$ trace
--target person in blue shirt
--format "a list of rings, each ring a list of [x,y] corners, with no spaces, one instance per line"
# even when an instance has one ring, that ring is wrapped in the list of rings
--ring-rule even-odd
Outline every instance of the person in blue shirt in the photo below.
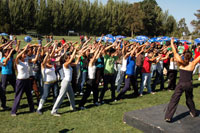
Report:
[[[14,89],[15,87],[16,80],[15,77],[13,75],[13,58],[11,57],[14,50],[15,49],[4,49],[3,52],[3,58],[1,60],[2,65],[3,63],[1,74],[1,81],[0,94],[2,105],[1,103],[1,108],[5,109],[7,108],[6,105],[6,89],[8,81],[12,86]]]
[[[137,45],[131,52],[131,53],[127,60],[127,66],[125,80],[125,85],[123,89],[121,90],[116,99],[118,100],[122,99],[121,98],[126,92],[130,87],[130,85],[131,83],[134,89],[134,93],[133,94],[134,96],[138,96],[138,90],[136,82],[137,82],[136,78],[135,77],[135,65],[136,65],[135,61],[135,57],[136,57],[143,52],[144,49],[142,47],[142,50],[136,54],[135,52],[138,47]]]

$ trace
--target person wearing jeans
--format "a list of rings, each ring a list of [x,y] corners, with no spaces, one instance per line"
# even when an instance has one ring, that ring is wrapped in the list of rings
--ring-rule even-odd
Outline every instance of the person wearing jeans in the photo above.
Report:
[[[54,101],[58,95],[58,92],[57,77],[55,73],[55,69],[53,65],[52,63],[51,65],[51,58],[50,58],[54,52],[55,46],[57,45],[54,45],[54,47],[51,53],[51,54],[50,56],[48,51],[42,63],[41,64],[41,68],[43,79],[44,85],[43,90],[43,94],[40,100],[39,105],[37,111],[38,114],[42,114],[41,110],[48,96],[50,88],[52,88],[53,89]]]
[[[151,63],[154,62],[155,62],[156,58],[157,57],[152,58],[153,56],[153,52],[151,51],[149,52],[148,53],[147,57],[145,57],[142,70],[142,79],[140,89],[140,96],[144,96],[143,95],[144,86],[147,84],[148,93],[154,94],[151,90]]]
[[[171,54],[170,50],[166,55],[165,57],[162,57],[162,51],[158,51],[158,54],[159,58],[158,56],[156,63],[157,63],[156,67],[157,65],[156,72],[156,76],[153,82],[152,89],[152,91],[155,91],[156,86],[160,79],[160,90],[163,90],[164,88],[164,82],[163,67],[163,60],[165,60],[169,58],[169,54]]]

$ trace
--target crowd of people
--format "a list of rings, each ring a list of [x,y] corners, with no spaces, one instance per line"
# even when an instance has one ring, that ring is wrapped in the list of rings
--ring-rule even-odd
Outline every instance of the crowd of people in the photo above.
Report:
[[[44,113],[42,109],[51,91],[53,94],[53,107],[50,113],[55,116],[60,116],[58,110],[64,99],[67,95],[70,103],[70,109],[74,111],[78,109],[86,109],[85,105],[90,94],[93,94],[93,102],[95,106],[98,106],[104,104],[104,95],[109,88],[111,92],[111,98],[110,102],[115,102],[124,98],[125,94],[128,90],[133,92],[132,97],[141,97],[145,94],[143,89],[147,88],[147,94],[154,95],[156,90],[176,90],[172,98],[166,113],[165,121],[171,121],[181,95],[185,90],[186,94],[187,104],[191,112],[191,116],[196,116],[196,110],[194,105],[191,85],[192,75],[197,70],[200,75],[200,45],[190,47],[185,43],[174,43],[173,39],[164,45],[162,45],[158,42],[140,44],[136,42],[132,43],[118,39],[113,43],[103,43],[102,40],[98,41],[92,41],[93,38],[81,37],[81,43],[75,42],[67,42],[64,38],[60,41],[54,40],[51,36],[47,38],[47,42],[43,47],[41,43],[37,44],[31,44],[29,43],[20,49],[20,40],[5,40],[0,46],[0,50],[2,54],[1,61],[1,81],[0,90],[1,110],[9,110],[6,104],[6,89],[9,83],[15,92],[15,99],[11,111],[11,115],[15,116],[20,105],[20,101],[24,92],[26,93],[28,104],[31,112],[35,112],[33,97],[35,94],[37,101],[37,108],[36,112],[41,115]],[[76,107],[75,96],[80,94],[82,98],[78,105],[80,107]],[[177,86],[176,85],[178,66],[180,70],[180,80]],[[168,86],[163,85],[168,81]],[[159,85],[160,88],[155,88]]]

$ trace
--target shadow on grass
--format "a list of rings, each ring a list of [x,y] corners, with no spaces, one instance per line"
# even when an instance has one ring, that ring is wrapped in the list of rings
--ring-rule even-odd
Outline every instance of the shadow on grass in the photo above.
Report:
[[[189,111],[186,112],[182,113],[178,115],[172,119],[171,123],[173,123],[182,119],[191,114],[190,113]],[[200,110],[197,110],[198,116],[200,114]]]
[[[73,131],[75,129],[73,128],[71,129],[64,129],[59,131],[59,133],[66,133],[70,131]]]

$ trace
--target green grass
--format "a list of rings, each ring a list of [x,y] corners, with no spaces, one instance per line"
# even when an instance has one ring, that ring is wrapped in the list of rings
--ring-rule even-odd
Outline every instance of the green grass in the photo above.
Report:
[[[31,132],[44,133],[48,132],[52,133],[59,132],[71,132],[80,133],[78,132],[85,133],[103,133],[101,132],[110,133],[120,133],[131,132],[129,133],[142,132],[126,124],[122,121],[124,113],[130,111],[150,107],[156,105],[168,103],[173,92],[162,91],[157,93],[154,95],[144,95],[143,97],[133,98],[128,98],[120,101],[102,105],[98,107],[92,107],[82,111],[70,112],[68,99],[66,98],[58,111],[63,114],[61,117],[57,117],[51,116],[50,112],[52,108],[52,96],[50,96],[44,106],[44,114],[41,116],[35,113],[28,113],[29,110],[25,94],[24,94],[20,104],[20,108],[18,109],[18,113],[17,117],[10,117],[10,111],[0,111],[0,125],[1,133],[19,133],[23,132],[27,133]],[[200,109],[200,101],[199,99],[200,95],[200,91],[198,87],[199,83],[197,80],[197,75],[195,75],[194,85],[196,86],[194,89],[194,100],[196,104],[197,109]],[[7,86],[7,105],[12,108],[14,97],[13,89],[11,86]],[[105,95],[105,99],[110,99],[111,97],[110,91],[107,91]],[[77,41],[79,37],[69,37],[71,38],[64,37],[68,40]],[[183,95],[180,101],[180,104],[185,105],[185,96]],[[92,104],[92,98],[94,97],[90,96],[86,105],[87,106]],[[76,97],[76,106],[77,106],[81,97]],[[24,36],[19,36],[18,39],[23,39]],[[130,90],[126,95],[133,93]],[[63,38],[61,37],[53,37],[56,39]],[[34,101],[36,104],[36,99],[34,96]],[[167,87],[167,81],[164,86]],[[157,90],[159,87],[157,85]],[[34,106],[37,108],[37,105]]]
[[[49,97],[44,107],[45,112],[41,116],[35,113],[28,113],[29,109],[27,103],[25,93],[21,101],[20,106],[17,117],[10,117],[10,111],[6,111],[0,112],[0,120],[1,118],[0,126],[1,132],[17,132],[15,133],[22,132],[56,132],[64,131],[75,132],[92,132],[90,133],[99,132],[142,132],[134,128],[123,123],[122,119],[125,112],[149,107],[161,104],[168,103],[171,96],[174,92],[162,91],[157,93],[154,95],[144,95],[143,97],[133,98],[128,98],[120,101],[102,105],[97,107],[92,107],[82,111],[70,112],[69,105],[67,98],[64,101],[59,111],[62,115],[61,117],[57,117],[51,116],[50,112],[52,108],[52,96]],[[12,107],[14,97],[14,93],[12,93],[13,88],[9,86],[7,89],[8,93],[7,94],[7,101],[8,99],[7,106]],[[194,100],[196,104],[197,109],[200,109],[200,103],[199,99],[200,95],[198,86],[194,90]],[[110,91],[106,91],[105,99],[110,99]],[[181,99],[180,104],[185,105],[185,99],[184,94]],[[88,100],[89,102],[85,105],[87,106],[92,104],[92,96]],[[193,85],[198,85],[200,81],[195,80]],[[77,105],[81,97],[76,97]],[[128,95],[132,93],[130,90],[127,94]],[[36,99],[34,96],[34,102],[36,103]],[[165,83],[165,88],[167,85]],[[35,108],[37,108],[36,104]],[[159,86],[156,87],[159,88]]]
[[[53,36],[54,41],[55,40],[59,40],[58,41],[62,39],[63,38],[68,42],[69,41],[76,42],[77,40],[80,44],[80,37],[78,36]],[[16,36],[18,40],[21,40],[21,47],[25,46],[27,44],[24,40],[24,37],[27,35],[20,35]],[[37,44],[38,43],[37,38],[33,38],[32,36],[32,41],[30,42],[34,44],[35,42]],[[42,45],[45,45],[46,43],[46,39],[44,38],[43,37]],[[123,40],[128,40],[131,38],[129,37],[128,37]],[[94,37],[92,37],[93,39],[91,42],[95,41],[94,40]],[[96,39],[98,38],[97,36]]]

